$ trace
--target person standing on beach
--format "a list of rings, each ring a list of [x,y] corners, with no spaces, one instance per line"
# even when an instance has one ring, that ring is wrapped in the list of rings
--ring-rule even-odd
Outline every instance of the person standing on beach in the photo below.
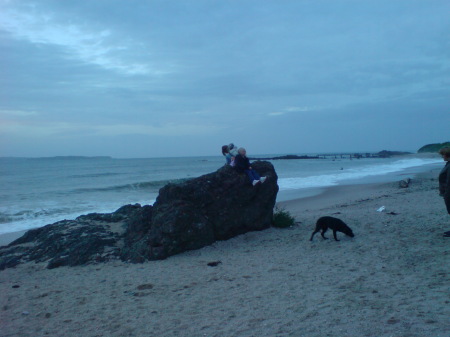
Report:
[[[450,147],[445,147],[440,149],[439,153],[443,158],[444,161],[446,161],[446,164],[439,174],[439,191],[441,196],[443,196],[447,211],[450,215]],[[444,237],[450,237],[450,231],[444,232]]]
[[[238,172],[246,173],[250,180],[250,181],[254,187],[256,184],[264,182],[266,179],[266,177],[260,177],[258,173],[252,168],[248,158],[247,158],[246,154],[246,150],[244,148],[240,148],[239,147],[237,156],[236,156],[234,161],[235,163],[235,167]]]

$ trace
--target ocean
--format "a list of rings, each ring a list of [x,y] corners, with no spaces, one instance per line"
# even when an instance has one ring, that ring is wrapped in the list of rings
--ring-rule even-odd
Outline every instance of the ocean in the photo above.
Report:
[[[64,157],[42,158],[0,158],[0,234],[14,232],[39,227],[65,219],[73,219],[80,215],[90,213],[109,213],[126,204],[153,204],[161,187],[170,182],[180,181],[212,172],[224,165],[224,157],[220,156],[205,157],[126,159],[117,159],[106,157]],[[351,159],[347,156],[327,157],[323,159],[279,160],[272,161],[279,178],[278,182],[280,189],[277,201],[299,198],[320,193],[323,188],[334,185],[379,182],[400,180],[426,170],[443,166],[442,159],[436,156],[409,155],[389,158],[371,158]]]

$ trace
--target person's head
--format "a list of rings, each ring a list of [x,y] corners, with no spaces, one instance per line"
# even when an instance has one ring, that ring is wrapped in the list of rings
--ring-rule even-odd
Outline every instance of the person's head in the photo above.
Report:
[[[450,147],[444,147],[439,150],[439,154],[442,156],[445,161],[450,161]]]
[[[238,149],[238,153],[243,156],[247,155],[246,154],[246,151],[244,147],[243,149],[242,147]]]
[[[235,146],[233,143],[232,144],[231,142],[228,146],[228,149],[231,150],[236,147]]]
[[[224,156],[228,153],[229,153],[228,145],[223,145],[222,148],[222,153]]]

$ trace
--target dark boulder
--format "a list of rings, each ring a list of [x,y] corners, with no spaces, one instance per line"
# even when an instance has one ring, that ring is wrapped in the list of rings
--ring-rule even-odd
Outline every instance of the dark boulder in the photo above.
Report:
[[[269,162],[254,162],[253,167],[260,175],[268,177],[265,182],[252,186],[245,174],[238,174],[231,166],[226,166],[213,173],[178,184],[169,184],[162,188],[154,206],[154,216],[152,220],[152,227],[148,235],[149,246],[158,248],[155,252],[149,251],[149,259],[158,258],[173,255],[185,250],[196,249],[212,243],[217,240],[225,240],[246,232],[265,229],[271,226],[278,187],[277,182],[277,176],[273,167]]]
[[[81,216],[74,220],[65,220],[30,231],[6,247],[0,247],[0,270],[28,261],[47,262],[47,267],[74,266],[120,258],[125,261],[136,262],[160,259],[189,250],[201,248],[218,240],[225,240],[249,231],[260,230],[270,227],[272,223],[273,211],[278,190],[277,175],[271,163],[258,161],[253,164],[254,169],[267,178],[265,182],[252,186],[245,174],[239,174],[231,166],[224,166],[215,172],[175,184],[169,184],[162,188],[154,206],[128,205],[122,207],[115,212],[106,214],[93,213]]]

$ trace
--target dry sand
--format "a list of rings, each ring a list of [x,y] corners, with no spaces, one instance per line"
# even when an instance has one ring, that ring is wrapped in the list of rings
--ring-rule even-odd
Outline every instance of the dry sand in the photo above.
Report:
[[[450,303],[448,269],[450,238],[443,238],[442,233],[450,229],[450,218],[438,193],[436,177],[439,171],[435,170],[415,179],[407,190],[398,188],[397,183],[340,187],[328,189],[320,196],[286,202],[279,204],[296,217],[298,224],[290,229],[272,229],[250,233],[195,251],[188,252],[165,260],[135,265],[118,262],[71,268],[45,269],[43,264],[30,263],[0,272],[1,314],[0,336],[259,336],[402,336],[422,336],[433,337],[450,335]],[[351,239],[338,232],[339,243],[333,240],[331,231],[326,234],[331,240],[323,240],[318,233],[312,242],[308,241],[316,219],[324,215],[333,215],[345,220],[357,236]],[[207,266],[212,261],[222,261],[217,267]],[[387,207],[385,212],[376,212],[381,205]]]

